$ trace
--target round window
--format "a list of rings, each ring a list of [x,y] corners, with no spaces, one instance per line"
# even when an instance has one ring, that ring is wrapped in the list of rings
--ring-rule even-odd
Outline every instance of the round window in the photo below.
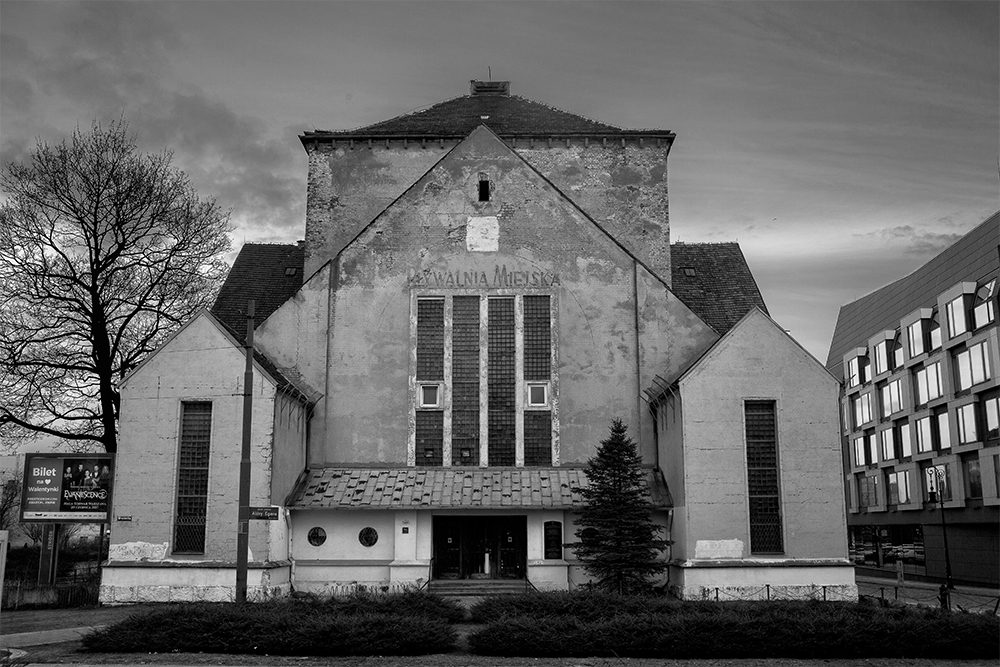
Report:
[[[372,547],[377,543],[378,537],[378,533],[374,528],[366,527],[359,532],[359,540],[362,545],[366,547]]]
[[[309,530],[307,537],[310,544],[317,547],[323,544],[326,540],[326,532],[323,528],[315,527]]]

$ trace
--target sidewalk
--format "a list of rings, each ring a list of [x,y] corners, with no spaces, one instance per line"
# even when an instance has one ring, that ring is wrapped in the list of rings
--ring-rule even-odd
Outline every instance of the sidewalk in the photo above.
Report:
[[[856,578],[859,594],[914,605],[921,605],[935,608],[940,606],[939,596],[940,584],[929,582],[905,581],[901,584],[897,583],[896,579],[858,575]],[[998,601],[1000,597],[1000,590],[982,587],[964,586],[958,585],[951,592],[951,608],[955,611],[963,610],[973,612],[996,614]]]
[[[72,628],[27,632],[0,635],[0,648],[19,648],[80,640],[81,636],[92,630],[103,628],[103,625],[95,625]]]

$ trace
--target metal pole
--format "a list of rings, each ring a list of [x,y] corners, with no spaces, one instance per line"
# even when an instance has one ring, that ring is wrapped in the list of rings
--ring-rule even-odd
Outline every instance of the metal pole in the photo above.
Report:
[[[945,513],[944,504],[943,493],[938,493],[941,515],[941,521],[943,536],[945,556],[946,566],[946,585],[949,590],[954,589],[950,559],[950,555],[947,536]]]
[[[248,543],[250,474],[250,449],[252,416],[253,358],[254,301],[249,299],[247,309],[247,332],[245,344],[246,364],[244,376],[242,445],[240,465],[236,581],[235,601],[239,604],[245,603],[247,598]]]

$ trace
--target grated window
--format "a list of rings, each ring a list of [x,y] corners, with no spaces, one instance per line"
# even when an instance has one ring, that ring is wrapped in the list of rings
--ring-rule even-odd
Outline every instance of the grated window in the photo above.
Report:
[[[745,413],[749,503],[750,543],[751,553],[783,553],[783,548],[776,434],[776,405],[774,401],[745,401]]]
[[[434,299],[419,299],[417,303],[417,345],[416,376],[417,381],[428,380],[444,380],[444,300],[439,298]]]
[[[175,519],[173,549],[175,553],[204,553],[206,520],[212,408],[211,402],[182,402],[181,409],[180,445],[177,484],[177,501]]]
[[[515,366],[515,340],[514,299],[510,297],[488,299],[488,314],[488,453],[490,465],[511,466],[515,464],[515,421],[516,417],[515,396],[516,389]]]

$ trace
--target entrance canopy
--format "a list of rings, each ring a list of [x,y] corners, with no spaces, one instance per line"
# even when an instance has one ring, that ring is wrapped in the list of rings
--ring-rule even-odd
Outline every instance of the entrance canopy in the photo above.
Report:
[[[586,503],[578,490],[587,486],[588,482],[582,468],[412,468],[374,469],[325,467],[312,470],[291,495],[288,506],[298,509],[400,509],[404,508],[571,509],[582,507]],[[663,508],[672,506],[670,495],[659,471],[650,469],[647,478],[654,507]]]

